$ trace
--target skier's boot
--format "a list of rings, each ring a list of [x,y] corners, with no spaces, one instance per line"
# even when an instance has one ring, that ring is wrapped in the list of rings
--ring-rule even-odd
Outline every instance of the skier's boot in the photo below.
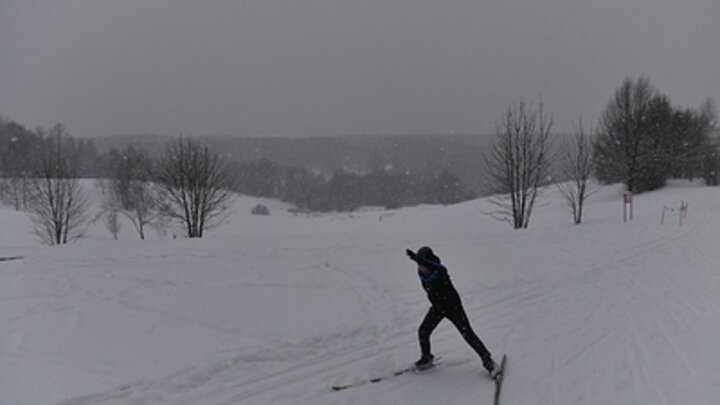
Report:
[[[434,356],[431,354],[423,354],[420,359],[416,362],[415,363],[415,368],[418,370],[425,370],[432,367],[433,365]]]
[[[483,364],[486,369],[488,372],[491,379],[497,379],[499,375],[500,371],[500,367],[499,366],[493,359],[489,357],[485,359],[483,359]]]

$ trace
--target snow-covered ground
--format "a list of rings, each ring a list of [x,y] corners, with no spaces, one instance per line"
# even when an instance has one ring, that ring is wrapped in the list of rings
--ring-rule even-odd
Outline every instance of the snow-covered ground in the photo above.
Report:
[[[229,223],[201,240],[159,238],[139,242],[128,223],[115,241],[98,221],[85,239],[63,247],[43,247],[33,239],[27,218],[6,207],[0,207],[0,257],[24,256],[20,259],[0,261],[0,405],[161,404],[452,404],[491,403],[494,390],[477,357],[447,321],[433,335],[433,352],[444,357],[442,366],[423,374],[411,374],[335,392],[330,387],[355,383],[407,366],[419,357],[416,329],[429,305],[404,250],[430,244],[448,267],[476,331],[495,355],[509,354],[502,404],[718,404],[720,387],[720,189],[675,182],[665,189],[635,197],[634,219],[623,224],[620,186],[605,187],[588,202],[584,225],[574,226],[563,201],[551,192],[533,214],[530,229],[518,232],[482,213],[493,209],[484,199],[451,206],[423,206],[392,211],[371,210],[350,214],[293,216],[282,203],[241,197]],[[663,205],[678,207],[683,199],[690,205],[682,228],[674,211],[665,225],[659,224]],[[271,217],[250,216],[250,209],[259,202],[269,205]]]

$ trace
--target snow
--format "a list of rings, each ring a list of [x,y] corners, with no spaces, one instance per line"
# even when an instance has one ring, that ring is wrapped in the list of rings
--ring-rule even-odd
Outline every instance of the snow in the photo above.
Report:
[[[200,240],[160,238],[150,231],[149,240],[141,241],[127,223],[116,241],[99,221],[90,227],[87,238],[62,247],[42,247],[33,238],[27,218],[8,207],[0,207],[0,257],[24,257],[0,262],[0,404],[33,404],[412,404],[491,403],[495,385],[486,377],[480,361],[449,322],[443,322],[433,334],[433,353],[443,356],[443,366],[422,374],[409,374],[336,392],[330,387],[361,382],[405,367],[419,357],[416,330],[429,305],[404,250],[430,244],[448,267],[475,330],[497,358],[508,352],[508,370],[500,402],[508,404],[716,404],[720,394],[720,248],[720,189],[676,181],[664,190],[634,196],[634,220],[622,223],[622,187],[605,187],[587,203],[584,225],[575,226],[563,200],[551,191],[534,211],[529,230],[516,231],[482,213],[494,208],[484,199],[451,206],[422,206],[389,211],[374,209],[348,214],[292,215],[281,202],[239,196],[230,222]],[[682,228],[673,213],[660,225],[663,205],[679,207],[681,200],[690,203]],[[249,213],[258,202],[270,207],[271,216],[254,216]]]

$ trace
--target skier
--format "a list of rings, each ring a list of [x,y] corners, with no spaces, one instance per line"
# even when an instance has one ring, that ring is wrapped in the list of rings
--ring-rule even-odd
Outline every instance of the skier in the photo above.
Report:
[[[459,331],[468,344],[475,350],[482,360],[483,365],[493,379],[497,377],[499,370],[499,366],[492,358],[491,354],[473,330],[462,305],[461,300],[457,291],[452,284],[446,268],[430,247],[424,246],[415,253],[407,248],[406,253],[410,259],[417,263],[418,269],[418,275],[430,301],[431,306],[418,330],[419,340],[422,356],[415,364],[417,369],[431,368],[434,357],[431,353],[430,346],[430,334],[444,318],[448,318]]]

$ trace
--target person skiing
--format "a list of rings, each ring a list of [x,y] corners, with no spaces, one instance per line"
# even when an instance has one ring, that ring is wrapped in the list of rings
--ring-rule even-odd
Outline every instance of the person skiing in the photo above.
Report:
[[[473,330],[463,307],[459,294],[452,284],[446,267],[442,263],[429,246],[423,246],[416,253],[406,248],[406,255],[417,264],[418,273],[422,286],[426,292],[431,305],[418,330],[418,334],[421,351],[421,358],[415,363],[416,369],[425,369],[432,366],[434,357],[431,353],[430,336],[433,331],[444,318],[449,319],[454,325],[468,344],[475,350],[480,357],[485,368],[493,379],[497,377],[499,370],[499,366],[492,358],[491,354]]]

